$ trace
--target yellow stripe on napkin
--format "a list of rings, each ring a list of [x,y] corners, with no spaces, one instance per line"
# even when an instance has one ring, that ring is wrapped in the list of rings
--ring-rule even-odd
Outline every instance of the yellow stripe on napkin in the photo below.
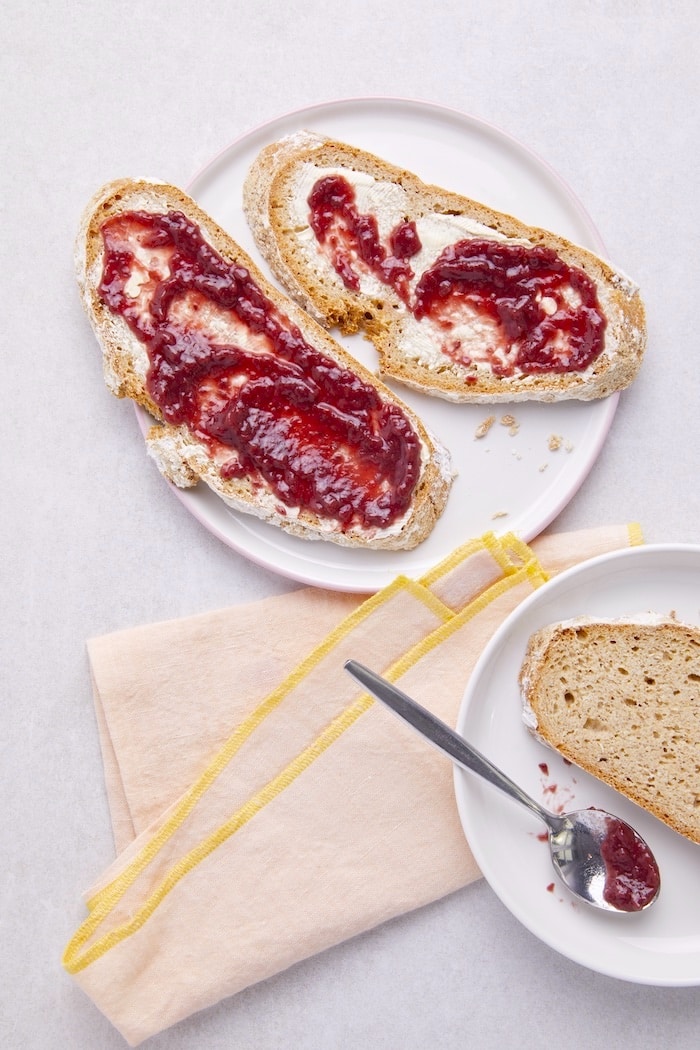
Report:
[[[415,644],[385,673],[394,679],[443,641],[446,636],[484,608],[496,597],[527,578],[535,587],[546,580],[546,575],[531,551],[512,534],[500,540],[490,534],[459,549],[419,583],[400,577],[360,606],[233,732],[213,761],[178,804],[165,822],[147,841],[139,853],[117,877],[88,902],[90,915],[67,947],[63,960],[65,968],[72,973],[77,973],[127,937],[140,929],[159,904],[182,878],[275,798],[344,732],[350,727],[371,704],[370,697],[364,696],[347,707],[302,751],[256,794],[174,865],[127,923],[119,926],[82,951],[125,894],[191,814],[246,741],[313,669],[317,667],[362,622],[400,594],[404,608],[409,595],[445,622]],[[465,561],[484,551],[505,575],[471,602],[457,615],[427,587],[456,575]],[[519,561],[512,561],[514,551]]]

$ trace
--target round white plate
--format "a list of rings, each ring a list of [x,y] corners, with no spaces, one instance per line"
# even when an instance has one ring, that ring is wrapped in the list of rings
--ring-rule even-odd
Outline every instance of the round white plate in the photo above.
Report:
[[[673,611],[684,621],[700,625],[700,545],[659,545],[635,548],[593,559],[555,578],[526,600],[504,623],[485,650],[469,682],[458,719],[458,731],[499,766],[536,799],[554,810],[561,804],[573,809],[594,805],[616,813],[639,830],[658,859],[662,881],[660,898],[648,912],[625,916],[599,912],[572,899],[555,879],[547,845],[537,837],[544,829],[521,808],[472,775],[456,770],[455,781],[457,800],[464,831],[483,874],[509,911],[540,939],[565,956],[599,973],[643,984],[676,986],[700,984],[700,846],[687,840],[607,786],[570,765],[531,736],[521,720],[518,674],[530,634],[548,623],[580,615],[621,616],[647,611],[667,614]]]
[[[486,439],[474,440],[477,427],[491,412],[487,406],[462,406],[414,393],[392,382],[393,389],[414,408],[451,453],[458,473],[446,509],[430,537],[412,552],[382,552],[345,549],[328,542],[300,540],[254,518],[232,512],[203,485],[177,493],[189,510],[223,541],[252,560],[297,581],[339,590],[373,593],[401,574],[417,578],[466,540],[487,531],[514,531],[527,541],[537,534],[561,511],[580,486],[597,457],[616,411],[617,395],[593,403],[529,404],[512,407],[519,429],[514,436],[505,425],[494,425]],[[355,99],[326,103],[283,116],[238,138],[194,177],[187,190],[236,240],[268,272],[256,249],[242,211],[241,188],[249,166],[264,145],[300,128],[309,128],[372,151],[424,178],[559,233],[602,254],[602,243],[588,215],[561,179],[528,149],[500,131],[472,117],[428,103],[396,99]],[[377,355],[369,342],[359,336],[343,339],[344,346],[375,371]],[[563,439],[558,452],[548,448],[552,434]],[[510,409],[501,405],[495,412],[498,420]]]

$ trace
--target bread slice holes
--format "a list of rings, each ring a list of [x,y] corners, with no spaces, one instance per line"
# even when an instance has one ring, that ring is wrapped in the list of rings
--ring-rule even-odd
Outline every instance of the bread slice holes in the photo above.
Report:
[[[619,667],[618,668],[618,672],[623,675],[629,675],[629,671],[626,667],[621,666]]]
[[[653,677],[649,676],[645,676],[644,682],[648,685],[652,685],[656,684],[656,680]]]
[[[606,724],[599,719],[594,717],[592,718],[587,718],[584,723],[583,730],[592,730],[597,732],[606,731]]]
[[[569,690],[566,690],[564,694],[564,700],[567,705],[572,705],[575,701],[575,694]]]
[[[692,672],[687,676],[687,681],[692,682],[700,682],[700,675]]]

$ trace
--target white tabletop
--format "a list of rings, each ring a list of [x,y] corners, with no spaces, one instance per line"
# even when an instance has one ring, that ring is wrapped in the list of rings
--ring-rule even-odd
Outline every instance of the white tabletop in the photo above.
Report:
[[[246,560],[206,531],[169,492],[146,455],[129,405],[111,398],[103,385],[99,355],[78,301],[72,270],[72,246],[80,209],[96,188],[115,176],[149,174],[184,185],[211,157],[243,132],[289,111],[333,99],[380,96],[422,99],[471,114],[524,142],[566,180],[592,217],[614,262],[639,282],[648,308],[649,350],[639,380],[622,396],[607,443],[586,481],[550,530],[638,519],[649,542],[698,541],[698,319],[700,130],[697,122],[699,9],[695,3],[505,2],[383,0],[224,3],[220,2],[63,3],[3,6],[2,302],[4,311],[2,369],[2,715],[3,847],[0,1042],[10,1048],[120,1048],[124,1041],[60,968],[61,951],[83,915],[80,894],[111,860],[113,851],[85,651],[86,638],[126,626],[191,614],[294,589],[298,585]],[[700,1019],[700,994],[696,989],[642,987],[589,971],[555,953],[517,923],[483,880],[462,892],[316,957],[153,1038],[154,1048],[336,1049],[542,1048],[562,1042],[561,1001],[576,994],[566,1033],[568,1046],[696,1047]]]

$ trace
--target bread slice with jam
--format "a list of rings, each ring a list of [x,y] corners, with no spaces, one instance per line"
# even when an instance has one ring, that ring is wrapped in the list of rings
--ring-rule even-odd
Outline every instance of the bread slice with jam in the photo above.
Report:
[[[589,250],[460,195],[422,182],[416,175],[364,151],[306,130],[264,147],[251,166],[244,185],[244,210],[260,252],[287,292],[324,326],[347,334],[363,331],[378,350],[380,373],[421,391],[458,402],[482,403],[602,398],[631,384],[639,370],[646,344],[645,312],[637,287],[629,278]]]
[[[697,844],[700,838],[700,628],[668,617],[642,615],[633,618],[599,619],[583,617],[550,624],[532,635],[520,670],[520,685],[525,723],[534,734],[568,760],[608,784]]]
[[[150,179],[121,179],[102,187],[85,209],[76,246],[76,270],[83,303],[102,350],[106,384],[115,396],[130,398],[151,413],[154,423],[146,438],[148,451],[166,478],[183,489],[203,481],[234,510],[253,515],[296,536],[364,548],[411,549],[428,536],[444,507],[452,480],[448,454],[428,432],[417,416],[306,314],[271,285],[244,252],[191,198],[174,186]]]

